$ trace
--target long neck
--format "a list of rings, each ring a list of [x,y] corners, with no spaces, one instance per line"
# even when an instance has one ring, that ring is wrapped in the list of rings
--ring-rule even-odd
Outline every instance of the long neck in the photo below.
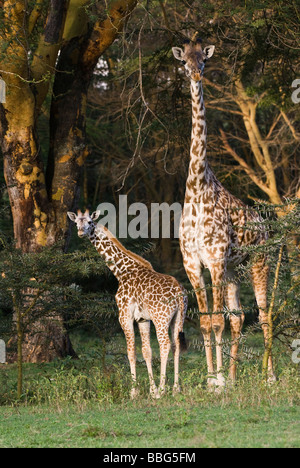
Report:
[[[188,177],[186,185],[186,199],[196,198],[203,189],[206,178],[207,167],[206,150],[207,141],[206,140],[207,130],[205,114],[205,110],[203,93],[202,82],[196,82],[192,80],[191,83],[192,111],[192,132],[191,141],[190,160]]]
[[[104,260],[109,268],[117,279],[122,278],[120,277],[135,265],[134,260],[128,256],[118,244],[113,241],[113,239],[108,236],[103,236],[103,231],[101,234],[101,238],[99,233],[96,228],[90,235],[90,240]]]

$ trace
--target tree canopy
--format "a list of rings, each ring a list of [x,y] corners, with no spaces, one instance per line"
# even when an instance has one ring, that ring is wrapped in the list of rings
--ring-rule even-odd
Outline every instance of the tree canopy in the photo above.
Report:
[[[2,159],[0,201],[1,214],[0,229],[14,238],[18,249],[25,253],[35,253],[46,247],[56,246],[66,252],[70,244],[71,235],[66,213],[83,206],[95,209],[100,202],[109,201],[119,208],[119,193],[128,195],[130,202],[157,203],[183,203],[190,145],[191,108],[189,85],[180,62],[174,61],[171,49],[197,33],[204,45],[215,44],[216,53],[205,69],[204,90],[208,127],[208,153],[209,163],[224,186],[248,204],[260,200],[280,206],[288,199],[299,198],[299,103],[292,99],[293,84],[299,77],[299,12],[296,1],[184,0],[5,0],[0,2],[0,77],[6,84],[6,102],[0,103],[0,155]],[[158,269],[183,275],[182,263],[177,239],[159,239],[152,259]],[[290,242],[297,246],[299,241],[294,231]],[[277,210],[278,215],[284,217],[287,203],[284,210]],[[77,247],[74,236],[70,246]]]

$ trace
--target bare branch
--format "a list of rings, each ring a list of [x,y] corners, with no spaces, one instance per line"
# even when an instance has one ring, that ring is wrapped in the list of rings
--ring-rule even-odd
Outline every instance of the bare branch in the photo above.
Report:
[[[239,156],[236,152],[230,145],[228,141],[227,137],[225,133],[222,129],[220,129],[221,139],[222,137],[223,146],[227,153],[229,153],[240,165],[255,184],[268,195],[270,195],[269,189],[267,185],[259,178],[257,176],[251,167],[247,164],[245,160]]]
[[[280,113],[283,118],[287,124],[295,140],[298,142],[300,141],[300,138],[295,129],[292,123],[285,112],[282,110],[281,109]]]

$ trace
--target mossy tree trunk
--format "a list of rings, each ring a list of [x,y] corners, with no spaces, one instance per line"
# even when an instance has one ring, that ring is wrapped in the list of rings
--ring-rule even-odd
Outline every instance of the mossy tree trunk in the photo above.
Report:
[[[40,248],[52,245],[66,239],[68,227],[66,212],[73,207],[82,166],[88,154],[85,138],[85,119],[87,92],[98,59],[117,37],[135,6],[138,0],[113,0],[108,3],[108,11],[98,12],[99,20],[91,23],[84,7],[90,2],[86,0],[46,0],[35,2],[28,2],[24,0],[7,0],[0,3],[2,10],[0,18],[0,77],[6,82],[7,94],[5,103],[0,104],[0,142],[4,165],[4,173],[13,217],[16,246],[24,252],[38,252]],[[32,327],[32,333],[28,332],[23,341],[23,355],[33,362],[50,360],[73,352],[64,327],[47,326],[45,319]],[[50,149],[46,164],[43,164],[37,133],[37,121],[52,81],[54,82],[50,119]],[[38,346],[35,346],[35,329],[39,330]],[[53,352],[49,356],[49,342],[55,342]],[[55,313],[57,321],[64,322]]]

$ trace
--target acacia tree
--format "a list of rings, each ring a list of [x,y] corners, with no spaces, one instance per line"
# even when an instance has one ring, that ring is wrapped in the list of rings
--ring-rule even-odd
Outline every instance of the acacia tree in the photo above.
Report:
[[[99,58],[121,33],[138,0],[113,0],[105,2],[90,2],[86,0],[0,0],[0,76],[6,83],[6,102],[0,105],[0,145],[4,163],[4,171],[13,219],[16,247],[24,252],[36,252],[45,246],[51,246],[62,240],[66,243],[68,228],[66,212],[73,208],[82,166],[88,155],[85,139],[85,118],[87,91]],[[54,330],[43,325],[44,333],[40,333],[38,338],[29,335],[26,340],[28,351],[23,350],[24,360],[38,361],[64,355],[71,350],[63,325],[55,330],[56,345],[53,357],[46,353]],[[42,154],[37,128],[39,115],[46,110],[49,114],[49,154]],[[63,320],[55,314],[56,323]],[[51,105],[47,105],[50,97]]]
[[[123,140],[121,131],[117,140],[107,137],[107,143],[100,144],[94,127],[90,139],[97,144],[99,154],[105,153],[111,164],[102,165],[102,159],[98,157],[101,167],[98,180],[109,177],[108,166],[113,166],[112,184],[114,188],[131,191],[134,184],[136,194],[139,189],[150,201],[183,201],[186,175],[183,166],[187,165],[190,140],[190,93],[181,63],[175,63],[171,50],[172,45],[178,45],[198,32],[204,44],[216,44],[215,59],[207,64],[204,77],[205,99],[207,109],[208,127],[209,160],[225,186],[247,202],[248,189],[256,200],[267,197],[271,203],[282,205],[286,196],[292,198],[300,195],[297,155],[299,148],[299,130],[296,123],[298,110],[291,100],[291,84],[296,77],[299,55],[298,24],[295,15],[295,3],[281,0],[248,1],[246,6],[242,0],[208,1],[152,1],[150,14],[135,15],[135,21],[130,24],[130,36],[136,40],[130,41],[125,59],[120,52],[111,48],[106,55],[106,69],[110,72],[105,87],[97,86],[91,95],[92,112],[99,111],[94,124],[103,129],[105,120],[111,125],[118,117],[126,136]],[[242,184],[238,193],[238,181],[242,176],[247,188]],[[234,174],[232,188],[228,174]],[[89,172],[95,174],[94,161],[90,161],[94,168]],[[123,106],[118,106],[121,93]],[[278,210],[278,215],[285,215],[284,210]],[[161,185],[161,178],[169,181]],[[172,260],[168,252],[165,258]],[[131,152],[124,150],[129,145]]]
[[[215,121],[214,132],[219,135],[215,140],[218,147],[231,156],[232,160],[237,163],[234,167],[247,175],[248,179],[271,204],[276,205],[276,213],[279,218],[285,218],[289,211],[297,209],[295,200],[300,198],[300,178],[298,156],[300,144],[299,119],[299,106],[292,100],[293,84],[299,70],[299,54],[300,44],[298,34],[298,22],[295,16],[296,11],[294,2],[284,2],[280,0],[273,2],[266,0],[259,5],[255,2],[249,2],[247,10],[237,9],[231,20],[225,19],[220,15],[215,16],[212,29],[218,28],[218,37],[221,49],[227,50],[227,58],[221,51],[219,63],[215,67],[213,79],[205,80],[211,92],[208,106],[219,112],[220,117]],[[294,278],[297,276],[294,267],[295,255],[299,255],[299,236],[291,233],[286,243]],[[286,199],[292,199],[290,204],[285,203]]]

